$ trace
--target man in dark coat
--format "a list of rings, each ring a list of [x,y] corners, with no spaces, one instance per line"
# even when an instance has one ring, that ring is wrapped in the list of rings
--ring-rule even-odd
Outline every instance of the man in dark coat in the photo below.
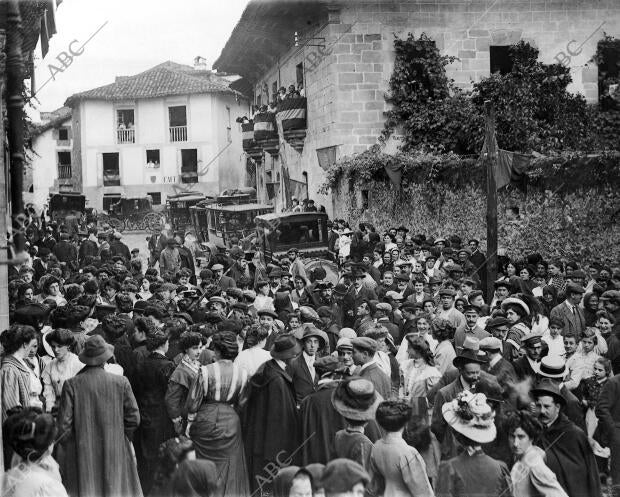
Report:
[[[487,353],[488,361],[488,367],[486,367],[487,372],[496,377],[498,382],[504,390],[510,385],[516,383],[516,373],[511,363],[502,357],[501,351],[502,349],[502,342],[498,338],[492,337],[488,337],[480,340],[480,349]]]
[[[545,451],[545,461],[547,465],[556,476],[558,481],[567,494],[572,497],[584,496],[601,497],[601,488],[598,469],[594,454],[585,433],[572,422],[561,412],[565,404],[565,399],[561,394],[557,385],[547,379],[543,378],[531,392],[534,397],[539,418],[544,427],[541,439],[541,446]]]
[[[585,292],[585,288],[570,282],[566,287],[566,300],[553,308],[550,313],[550,319],[556,318],[560,320],[564,323],[563,334],[572,333],[579,339],[585,329],[586,325],[584,311],[579,305]]]
[[[56,243],[52,251],[60,263],[65,263],[73,270],[77,269],[77,265],[78,253],[76,248],[69,240],[69,235],[64,232],[60,234],[60,241]]]
[[[343,300],[344,322],[343,324],[347,327],[353,328],[356,320],[356,312],[361,303],[366,301],[377,300],[377,297],[374,291],[364,286],[365,273],[357,269],[353,274],[354,282],[348,290]]]
[[[166,236],[161,233],[161,228],[157,228],[154,232],[148,239],[148,249],[150,253],[149,262],[149,267],[154,266],[159,260],[162,250],[164,250],[167,244],[166,240],[167,240]]]
[[[113,236],[114,240],[110,241],[110,248],[109,248],[111,256],[121,256],[128,262],[131,258],[131,254],[129,249],[127,245],[121,241],[122,237],[122,234],[116,231]]]
[[[84,264],[86,258],[90,256],[94,258],[98,256],[98,251],[99,249],[96,236],[97,234],[97,228],[89,228],[87,235],[88,238],[84,239],[81,243],[79,249],[78,257],[80,265]]]
[[[301,438],[303,446],[302,453],[302,464],[320,463],[325,464],[336,457],[334,445],[336,432],[345,428],[344,418],[334,409],[331,399],[334,391],[344,375],[348,376],[344,363],[334,356],[325,356],[315,361],[315,367],[317,374],[320,378],[316,392],[312,393],[303,400],[300,407],[301,423]]]
[[[274,477],[282,466],[296,464],[299,458],[299,422],[292,379],[286,371],[286,367],[302,351],[296,338],[291,335],[282,335],[277,338],[271,348],[272,359],[261,365],[250,381],[248,401],[244,411],[243,430],[247,464],[250,476],[252,491],[269,491]]]
[[[353,360],[355,365],[360,366],[357,372],[358,375],[370,381],[374,386],[376,391],[385,399],[391,398],[391,389],[392,387],[390,378],[379,366],[375,361],[375,357],[378,347],[376,340],[368,337],[358,337],[351,340],[353,348]]]
[[[614,497],[620,495],[620,375],[616,375],[606,382],[601,391],[596,409],[596,415],[599,420],[599,426],[601,434],[601,439],[608,441],[611,452],[610,467],[610,474],[612,478],[613,487],[612,494]]]
[[[514,361],[513,364],[517,377],[521,381],[529,377],[534,382],[539,371],[542,347],[541,334],[539,333],[531,333],[524,336],[521,341],[525,350],[525,355]]]
[[[293,359],[287,369],[292,379],[297,403],[300,404],[303,399],[317,390],[318,382],[319,378],[314,367],[314,363],[317,357],[317,352],[325,347],[327,342],[326,333],[307,323],[302,340],[302,352],[297,358]]]

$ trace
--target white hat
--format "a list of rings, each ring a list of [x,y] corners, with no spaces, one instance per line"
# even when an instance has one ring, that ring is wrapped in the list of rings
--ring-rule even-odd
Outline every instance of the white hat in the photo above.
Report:
[[[487,402],[486,396],[481,393],[473,393],[470,391],[462,391],[453,401],[446,403],[442,406],[442,414],[446,422],[457,432],[475,442],[482,444],[490,443],[495,439],[497,434],[494,419],[495,413]]]

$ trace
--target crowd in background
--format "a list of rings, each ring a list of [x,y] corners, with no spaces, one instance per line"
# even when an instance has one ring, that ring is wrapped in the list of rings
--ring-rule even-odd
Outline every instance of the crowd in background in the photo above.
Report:
[[[121,233],[91,226],[86,230],[48,223],[28,231],[28,251],[10,271],[11,327],[0,335],[3,351],[0,377],[5,473],[3,495],[106,496],[264,495],[393,496],[600,495],[609,476],[614,494],[620,486],[620,375],[620,301],[620,268],[593,261],[558,261],[527,253],[517,261],[501,255],[498,279],[486,281],[487,258],[477,240],[413,235],[403,226],[380,233],[366,223],[353,230],[344,220],[329,221],[329,251],[338,263],[335,279],[326,266],[308,267],[301,251],[293,247],[283,259],[266,261],[263,253],[248,255],[237,245],[213,254],[189,234],[158,230],[149,237],[149,256],[127,246]]]

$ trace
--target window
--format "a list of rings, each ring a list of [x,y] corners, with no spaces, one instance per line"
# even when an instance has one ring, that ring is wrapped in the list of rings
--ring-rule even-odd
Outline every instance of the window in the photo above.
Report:
[[[169,112],[170,141],[174,142],[183,141],[187,141],[187,123],[186,106],[173,106],[168,108]]]
[[[491,74],[499,73],[501,75],[509,74],[512,70],[514,62],[510,54],[510,46],[490,46],[490,68]]]
[[[119,153],[103,153],[103,186],[120,186],[120,176],[119,157]]]
[[[304,80],[304,75],[303,62],[296,65],[296,80],[298,89],[300,84],[304,85],[303,84]]]
[[[147,167],[150,168],[159,168],[160,166],[160,150],[158,149],[153,149],[151,150],[146,150],[146,159]]]
[[[149,192],[147,193],[152,199],[152,205],[161,205],[162,198],[161,197],[161,192]]]
[[[57,152],[58,162],[58,179],[71,179],[72,175],[71,164],[71,151],[63,151],[61,152]]]
[[[58,140],[63,141],[68,141],[69,139],[69,129],[66,127],[62,127],[58,129]]]
[[[135,128],[134,109],[119,109],[117,112],[117,143],[121,144],[128,143],[135,143]]]
[[[181,157],[182,161],[181,168],[181,183],[197,183],[198,181],[197,149],[181,149]]]
[[[120,194],[104,194],[103,199],[103,210],[106,211],[110,210],[113,204],[117,203],[120,200],[121,196]]]

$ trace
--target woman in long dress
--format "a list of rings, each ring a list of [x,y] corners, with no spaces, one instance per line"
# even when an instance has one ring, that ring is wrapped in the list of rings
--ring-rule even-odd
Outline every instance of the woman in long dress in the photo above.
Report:
[[[250,495],[240,421],[234,407],[244,401],[248,377],[247,371],[232,363],[238,353],[238,345],[236,335],[228,330],[214,334],[212,341],[212,346],[216,359],[215,363],[200,367],[199,375],[192,384],[187,401],[189,425],[189,435],[195,446],[197,458],[212,460],[218,467],[218,497],[231,495],[243,497]]]
[[[507,426],[511,449],[516,461],[511,471],[511,477],[514,497],[536,497],[540,496],[551,497],[567,497],[566,493],[557,480],[556,476],[544,462],[545,452],[534,444],[544,430],[542,424],[527,411],[520,411],[508,415]]]

